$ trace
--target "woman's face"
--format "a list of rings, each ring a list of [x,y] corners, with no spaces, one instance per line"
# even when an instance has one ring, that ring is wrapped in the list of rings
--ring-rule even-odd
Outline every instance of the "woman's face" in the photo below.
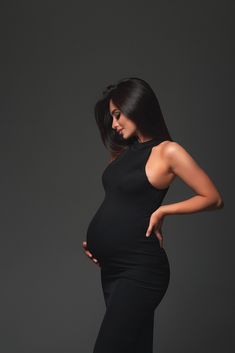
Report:
[[[137,129],[135,123],[126,117],[113,103],[111,99],[110,98],[109,107],[110,113],[113,119],[112,124],[112,128],[116,130],[124,139],[126,139],[134,135],[136,135]]]

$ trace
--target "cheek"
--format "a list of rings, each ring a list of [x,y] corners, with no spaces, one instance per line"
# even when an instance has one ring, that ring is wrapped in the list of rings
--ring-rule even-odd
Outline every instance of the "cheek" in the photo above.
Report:
[[[129,130],[134,130],[135,128],[135,124],[130,120],[124,117],[121,117],[119,121],[120,123],[123,127],[128,129]]]
[[[130,121],[127,121],[126,126],[128,129],[128,130],[133,131],[136,129],[135,125],[132,121],[128,120]]]

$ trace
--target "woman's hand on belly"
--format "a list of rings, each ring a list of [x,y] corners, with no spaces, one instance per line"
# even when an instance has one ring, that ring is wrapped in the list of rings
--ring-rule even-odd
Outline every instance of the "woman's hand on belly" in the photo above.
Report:
[[[85,251],[85,253],[93,262],[99,266],[100,266],[100,265],[97,259],[93,257],[93,256],[89,250],[87,248],[87,242],[85,241],[84,240],[82,244]]]

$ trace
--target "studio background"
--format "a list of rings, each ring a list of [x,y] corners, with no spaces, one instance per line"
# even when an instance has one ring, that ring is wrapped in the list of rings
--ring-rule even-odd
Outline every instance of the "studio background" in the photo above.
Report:
[[[165,248],[171,267],[170,285],[155,315],[154,353],[209,353],[230,353],[234,351],[232,336],[235,291],[233,282],[234,254],[234,98],[234,1],[137,1],[119,2],[101,1],[97,2],[67,1],[2,1],[1,6],[1,110],[0,123],[1,188],[0,211],[2,294],[0,351],[6,353],[88,353],[92,351],[105,309],[101,287],[99,267],[87,258],[82,247],[88,225],[104,196],[100,175],[110,159],[101,141],[94,117],[93,107],[105,87],[123,77],[136,76],[146,80],[154,90],[159,100],[164,117],[173,139],[181,144],[205,170],[221,192],[225,205],[222,210],[186,215],[169,216],[165,218],[163,230]],[[193,195],[193,191],[176,178],[162,204],[180,201]]]

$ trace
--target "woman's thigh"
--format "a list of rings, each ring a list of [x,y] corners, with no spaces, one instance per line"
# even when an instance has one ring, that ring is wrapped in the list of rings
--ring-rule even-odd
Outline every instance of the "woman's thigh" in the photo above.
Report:
[[[166,288],[156,289],[145,288],[142,283],[135,280],[125,278],[121,278],[109,283],[103,283],[104,294],[107,307],[95,344],[94,353],[152,353],[154,311],[164,296]]]

